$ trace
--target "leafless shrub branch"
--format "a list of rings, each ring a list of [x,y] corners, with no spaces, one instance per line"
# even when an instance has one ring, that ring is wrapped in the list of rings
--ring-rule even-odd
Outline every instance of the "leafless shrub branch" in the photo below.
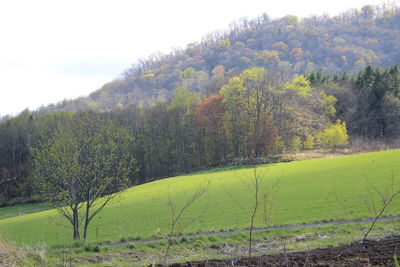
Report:
[[[196,189],[194,193],[184,203],[179,209],[177,205],[169,196],[168,198],[167,205],[170,217],[170,226],[167,243],[167,247],[166,251],[164,255],[164,265],[166,265],[168,256],[172,243],[172,239],[174,235],[177,225],[181,220],[184,213],[199,199],[207,193],[209,184],[204,185],[199,185]],[[198,219],[202,216],[200,215],[196,219]],[[190,221],[193,222],[195,219]]]

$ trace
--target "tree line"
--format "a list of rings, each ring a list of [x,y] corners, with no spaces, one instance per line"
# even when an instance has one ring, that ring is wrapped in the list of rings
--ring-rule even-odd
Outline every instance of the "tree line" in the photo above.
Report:
[[[122,107],[109,111],[51,112],[25,110],[15,117],[4,118],[0,124],[0,195],[3,202],[41,199],[40,191],[35,185],[35,155],[45,159],[47,155],[34,152],[46,147],[56,133],[79,131],[79,137],[63,138],[72,142],[74,138],[81,141],[73,143],[76,148],[84,145],[85,138],[98,138],[107,142],[106,135],[109,131],[101,130],[98,125],[108,125],[105,129],[123,129],[119,143],[127,143],[126,152],[133,161],[130,172],[125,175],[129,184],[143,183],[156,179],[236,162],[260,160],[266,162],[277,160],[277,155],[319,148],[333,148],[347,145],[350,138],[362,137],[367,139],[388,141],[397,138],[400,132],[400,73],[397,65],[383,69],[368,66],[356,75],[330,75],[315,71],[309,75],[292,76],[286,72],[256,67],[247,69],[228,79],[222,69],[218,73],[221,85],[218,90],[203,95],[192,91],[185,87],[177,87],[171,100],[144,107],[139,104]],[[120,166],[117,155],[109,165]]]

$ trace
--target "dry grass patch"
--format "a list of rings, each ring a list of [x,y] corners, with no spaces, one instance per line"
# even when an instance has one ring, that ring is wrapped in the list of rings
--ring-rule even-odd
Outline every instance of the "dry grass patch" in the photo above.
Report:
[[[18,262],[19,262],[23,261],[26,257],[26,252],[21,249],[20,249],[15,246],[7,244],[3,241],[0,241],[0,266],[7,266],[11,267],[14,266],[18,266]]]

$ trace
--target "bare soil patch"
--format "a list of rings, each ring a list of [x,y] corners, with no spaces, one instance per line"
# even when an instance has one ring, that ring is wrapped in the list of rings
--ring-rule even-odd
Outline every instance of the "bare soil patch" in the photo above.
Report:
[[[170,267],[187,267],[194,266],[198,267],[215,266],[394,266],[394,257],[400,255],[400,236],[390,237],[378,240],[369,240],[364,243],[355,243],[343,245],[336,247],[315,249],[307,251],[275,254],[253,257],[251,262],[246,258],[235,258],[226,260],[214,259],[192,262],[171,264]]]

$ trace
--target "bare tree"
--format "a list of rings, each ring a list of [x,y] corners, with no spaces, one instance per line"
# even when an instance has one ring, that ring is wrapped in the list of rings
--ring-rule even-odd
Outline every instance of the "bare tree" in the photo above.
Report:
[[[268,222],[269,214],[271,211],[271,206],[270,208],[272,198],[271,197],[273,191],[279,182],[280,180],[272,184],[266,185],[265,181],[267,170],[258,170],[254,166],[253,171],[252,181],[254,201],[253,203],[250,221],[249,236],[249,244],[248,246],[249,262],[251,266],[252,257],[253,233],[255,222],[256,217],[259,209],[262,207],[263,217],[263,221],[265,225]]]
[[[365,201],[365,205],[366,204],[370,210],[370,212],[374,214],[374,218],[364,235],[362,241],[364,244],[370,232],[374,229],[376,223],[383,215],[385,211],[388,207],[396,198],[400,196],[400,188],[396,188],[395,181],[395,176],[392,171],[391,182],[389,187],[384,190],[381,190],[374,185],[366,178],[369,185],[370,190],[369,191],[369,195],[370,201]],[[376,205],[373,196],[375,193],[379,197],[380,205],[378,208]]]
[[[199,199],[204,195],[205,195],[208,189],[208,184],[204,185],[200,185],[190,197],[190,198],[183,202],[182,206],[178,208],[176,203],[169,197],[167,202],[167,206],[169,211],[170,219],[170,227],[168,236],[167,247],[166,251],[164,255],[164,265],[166,265],[167,259],[169,253],[170,247],[172,244],[172,239],[175,233],[176,228],[178,224],[181,220],[185,212]],[[192,222],[197,219],[193,219]]]
[[[253,172],[251,176],[244,176],[246,177],[236,175],[242,184],[246,186],[251,193],[253,197],[253,201],[250,206],[246,205],[239,201],[236,196],[224,188],[225,193],[229,195],[232,201],[234,201],[236,206],[240,208],[244,213],[248,213],[250,209],[249,239],[248,244],[248,251],[250,266],[251,264],[253,245],[253,233],[257,217],[261,211],[264,225],[268,223],[272,211],[273,201],[273,194],[281,179],[276,180],[273,182],[266,182],[267,175],[268,169],[260,170],[261,169],[253,166]]]
[[[254,204],[250,222],[249,237],[249,249],[248,247],[249,259],[250,264],[251,266],[252,254],[252,243],[253,239],[252,238],[252,234],[254,226],[254,222],[255,218],[259,205],[260,200],[259,197],[260,192],[261,180],[262,176],[259,175],[256,168],[253,169],[254,179],[254,195],[255,199],[254,200]]]
[[[367,227],[364,226],[362,222],[358,223],[361,231],[364,232],[362,243],[365,243],[369,234],[372,232],[376,224],[383,215],[386,210],[395,199],[400,196],[400,187],[396,187],[396,180],[393,171],[390,178],[390,185],[383,189],[380,189],[371,182],[366,175],[365,179],[367,183],[367,189],[368,193],[363,196],[361,194],[360,198],[363,205],[368,208],[372,218],[371,224]],[[334,192],[335,197],[337,202],[340,206],[342,210],[349,210],[345,203],[341,200],[336,192]],[[375,199],[378,198],[378,201]]]

